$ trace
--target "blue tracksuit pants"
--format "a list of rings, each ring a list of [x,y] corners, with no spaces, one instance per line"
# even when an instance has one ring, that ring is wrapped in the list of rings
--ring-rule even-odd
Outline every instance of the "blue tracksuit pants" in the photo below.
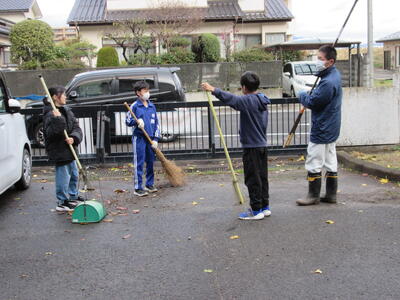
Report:
[[[144,136],[138,136],[134,135],[132,139],[133,149],[133,155],[134,161],[133,159],[134,169],[134,179],[135,189],[143,189],[143,173],[144,163],[146,163],[146,186],[154,186],[154,171],[153,167],[155,159],[155,155],[154,151],[151,146],[147,141]]]

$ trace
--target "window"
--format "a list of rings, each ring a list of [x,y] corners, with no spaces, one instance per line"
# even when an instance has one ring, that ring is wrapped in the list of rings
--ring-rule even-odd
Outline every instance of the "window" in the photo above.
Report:
[[[266,45],[272,45],[281,43],[285,42],[285,33],[266,33]]]
[[[111,93],[111,87],[112,79],[104,79],[102,80],[86,82],[77,87],[76,90],[77,93],[79,98],[93,97],[106,95],[110,95]]]
[[[2,113],[6,112],[5,101],[5,97],[4,88],[1,82],[0,83],[0,113]]]
[[[283,70],[284,73],[289,72],[293,77],[293,73],[292,66],[291,64],[286,64]]]
[[[240,34],[235,36],[237,41],[236,48],[237,50],[241,50],[253,47],[254,46],[256,46],[261,45],[262,41],[261,39],[261,35],[257,34],[253,35],[246,35]]]
[[[133,91],[133,87],[135,83],[142,80],[148,83],[150,87],[150,90],[155,89],[155,76],[153,75],[139,75],[139,76],[119,77],[119,93],[132,93]]]
[[[315,64],[298,64],[296,65],[295,66],[295,71],[296,75],[315,75],[318,73]]]

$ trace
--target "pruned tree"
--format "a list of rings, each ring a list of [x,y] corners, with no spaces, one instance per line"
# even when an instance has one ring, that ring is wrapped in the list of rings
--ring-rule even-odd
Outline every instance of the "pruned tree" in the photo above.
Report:
[[[149,29],[153,34],[155,38],[159,41],[159,48],[164,47],[168,52],[175,37],[184,34],[189,34],[199,27],[202,22],[207,11],[208,8],[192,7],[179,0],[157,0],[153,7],[145,13],[146,20],[150,24]]]

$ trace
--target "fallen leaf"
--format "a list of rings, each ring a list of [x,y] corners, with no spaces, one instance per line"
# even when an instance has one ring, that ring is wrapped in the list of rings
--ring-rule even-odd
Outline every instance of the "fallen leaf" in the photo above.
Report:
[[[120,170],[117,168],[110,168],[110,171],[114,171],[115,172]]]
[[[120,206],[119,206],[115,209],[120,210],[128,210],[128,208]]]
[[[50,209],[51,212],[56,212],[56,210],[54,209]]]
[[[85,241],[85,238],[82,238],[79,240],[84,241]]]
[[[30,277],[26,274],[22,274],[21,273],[20,278],[25,278]]]
[[[47,183],[47,180],[46,179],[42,179],[41,178],[40,183]]]
[[[124,178],[125,181],[129,181],[131,179],[129,178]]]
[[[211,273],[214,271],[211,269],[204,269],[204,272],[207,273]]]
[[[327,220],[326,223],[329,224],[334,224],[335,222],[331,220]]]
[[[363,213],[365,211],[361,210],[358,210],[359,213]]]
[[[204,200],[205,198],[204,197],[200,197],[199,200]]]
[[[124,236],[123,235],[122,239],[127,239],[131,237],[131,234],[128,234]]]
[[[363,172],[362,176],[366,177],[370,175],[368,173],[364,173]]]
[[[35,174],[34,173],[33,178],[37,178],[39,176]]]
[[[365,187],[366,186],[368,185],[366,184],[360,184]]]
[[[140,212],[140,210],[132,210],[132,213],[135,214],[139,214]]]
[[[231,240],[233,240],[241,238],[237,235],[233,235],[231,236],[230,237]]]
[[[220,187],[223,187],[225,185],[223,184],[219,184]]]
[[[387,168],[391,168],[393,167],[389,164],[388,163]]]
[[[318,269],[313,272],[316,274],[322,274],[322,270]]]
[[[122,189],[117,189],[113,191],[115,192],[113,193],[124,193],[127,191]]]
[[[305,161],[305,159],[304,155],[302,155],[299,157],[300,158],[296,160],[298,161]]]
[[[45,254],[46,256],[50,256],[54,254],[51,252],[46,252]]]
[[[128,166],[129,167],[133,168],[135,166],[131,163],[129,163]]]
[[[113,219],[103,219],[103,222],[110,223],[114,222],[113,221]]]
[[[390,181],[386,178],[383,178],[379,180],[381,184],[386,184]]]
[[[15,200],[21,200],[21,198],[17,197],[15,198],[13,199]]]
[[[128,213],[118,213],[117,216],[128,216]]]
[[[198,206],[198,202],[194,201],[193,200],[192,205],[196,206],[197,204]]]

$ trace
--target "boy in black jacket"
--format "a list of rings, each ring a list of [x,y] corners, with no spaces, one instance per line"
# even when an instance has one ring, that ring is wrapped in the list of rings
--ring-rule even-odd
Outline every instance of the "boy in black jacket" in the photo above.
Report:
[[[49,102],[44,98],[43,118],[45,145],[49,160],[55,163],[56,175],[55,181],[56,187],[56,195],[58,204],[56,210],[61,212],[72,211],[77,204],[77,201],[83,201],[79,194],[78,184],[79,178],[79,173],[77,165],[69,146],[70,144],[74,146],[76,152],[78,146],[82,140],[83,135],[78,122],[70,108],[65,106],[66,102],[65,88],[61,86],[49,88],[49,92],[58,110],[54,112]],[[65,139],[64,130],[67,131],[69,138]]]
[[[240,140],[243,148],[243,160],[245,179],[245,183],[249,191],[250,203],[251,208],[246,212],[240,214],[238,219],[245,220],[259,220],[271,215],[269,207],[269,198],[267,148],[266,134],[268,121],[268,111],[267,106],[271,101],[263,94],[257,92],[260,82],[258,75],[252,72],[246,72],[242,75],[240,83],[242,87],[243,96],[238,96],[221,90],[212,86],[207,83],[202,83],[202,88],[207,91],[210,91],[220,100],[236,110],[240,111]]]

